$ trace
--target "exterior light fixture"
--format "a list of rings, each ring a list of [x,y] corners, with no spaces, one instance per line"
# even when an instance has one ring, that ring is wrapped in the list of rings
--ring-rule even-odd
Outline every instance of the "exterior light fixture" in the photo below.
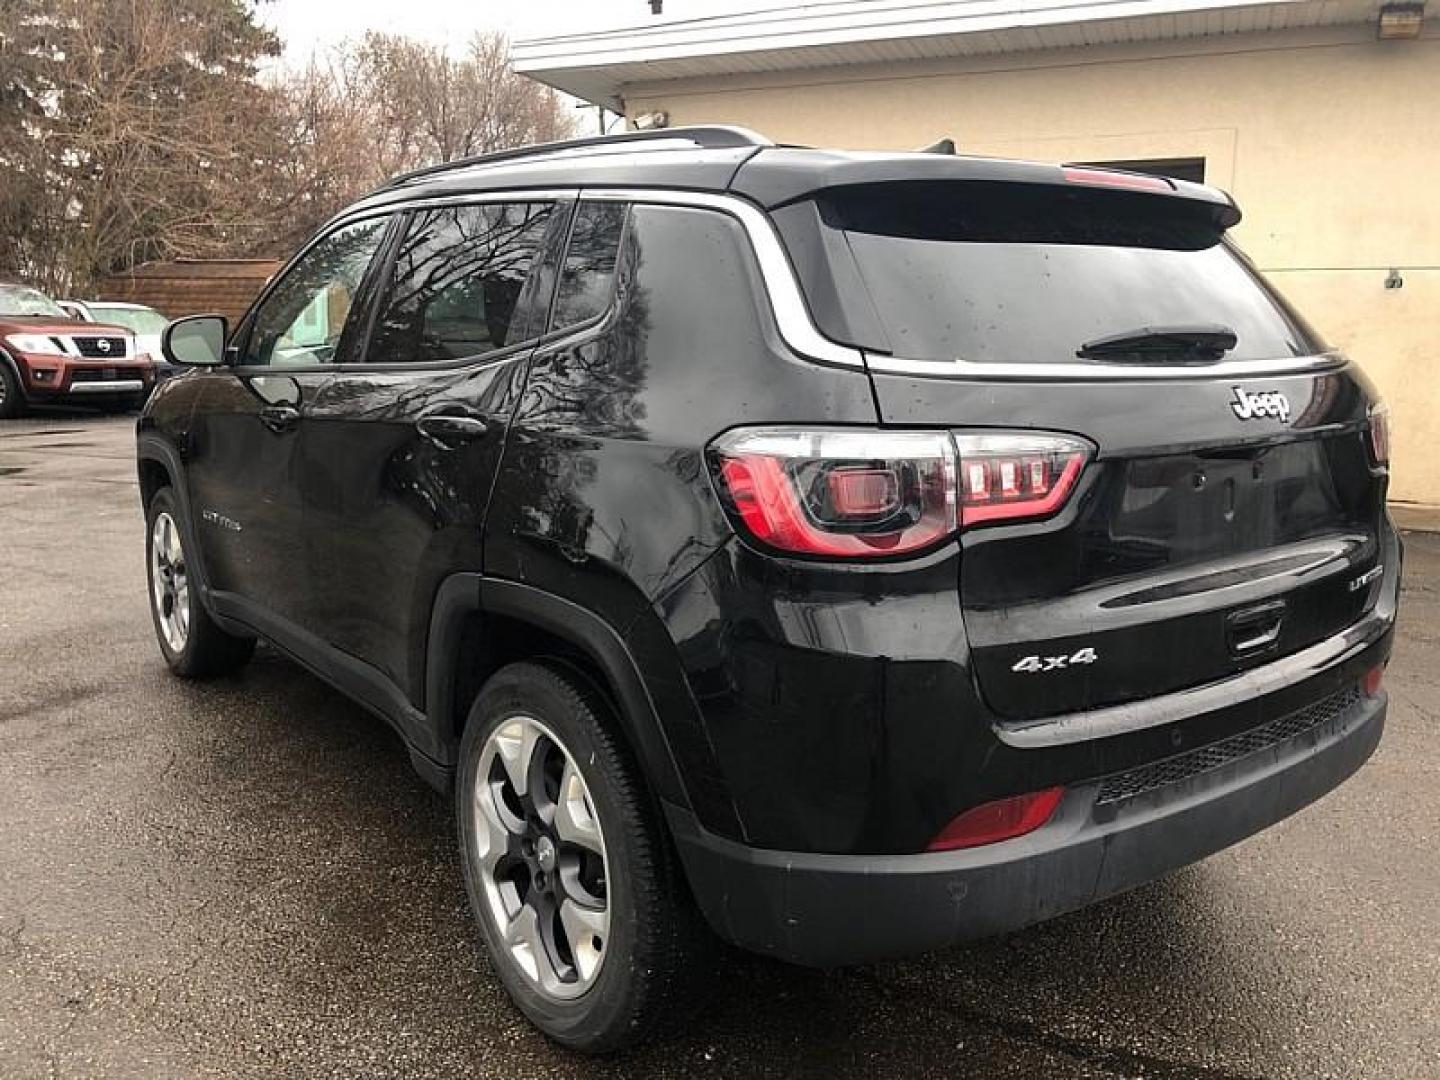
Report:
[[[1425,3],[1411,0],[1392,0],[1381,5],[1376,37],[1380,40],[1402,40],[1419,38],[1424,21]]]
[[[639,131],[668,128],[669,123],[669,117],[667,112],[661,111],[655,111],[637,115],[632,121],[634,129]]]

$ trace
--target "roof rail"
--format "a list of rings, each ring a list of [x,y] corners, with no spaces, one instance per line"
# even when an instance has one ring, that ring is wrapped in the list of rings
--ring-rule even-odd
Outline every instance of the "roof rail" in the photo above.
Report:
[[[697,126],[628,131],[617,134],[553,141],[462,158],[406,172],[389,180],[380,190],[388,190],[428,176],[474,166],[520,160],[580,149],[605,147],[624,144],[664,141],[687,141],[701,149],[720,149],[744,147],[763,147],[775,145],[768,139],[744,127],[725,125],[701,125]]]

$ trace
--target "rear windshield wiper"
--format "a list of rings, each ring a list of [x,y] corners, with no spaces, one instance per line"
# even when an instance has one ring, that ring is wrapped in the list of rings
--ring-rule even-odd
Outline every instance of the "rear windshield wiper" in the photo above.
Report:
[[[1225,353],[1235,348],[1238,339],[1234,330],[1219,324],[1195,324],[1197,325],[1144,327],[1095,339],[1084,344],[1078,349],[1076,355],[1081,358],[1124,362],[1128,360],[1148,361],[1162,356],[1172,362],[1208,363],[1216,361]]]

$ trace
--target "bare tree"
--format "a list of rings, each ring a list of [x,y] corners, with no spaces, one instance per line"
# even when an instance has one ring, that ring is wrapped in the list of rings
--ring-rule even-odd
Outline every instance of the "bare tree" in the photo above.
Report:
[[[373,34],[300,72],[258,77],[260,62],[279,53],[280,41],[255,21],[252,0],[0,0],[0,276],[19,276],[59,292],[86,288],[100,277],[147,261],[179,257],[284,254],[341,206],[396,172],[461,156],[569,134],[572,119],[553,93],[510,71],[503,37],[479,34],[462,57],[400,37]]]
[[[279,88],[292,141],[279,210],[286,225],[277,232],[288,245],[352,199],[402,171],[504,148],[567,137],[575,129],[572,115],[554,92],[515,73],[508,65],[506,40],[500,34],[476,34],[463,55],[454,58],[437,46],[397,36],[373,33],[284,78]]]

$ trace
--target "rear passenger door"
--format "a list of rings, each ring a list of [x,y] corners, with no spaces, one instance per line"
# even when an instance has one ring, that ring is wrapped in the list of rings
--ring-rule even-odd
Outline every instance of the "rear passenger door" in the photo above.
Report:
[[[535,340],[542,333],[572,205],[562,198],[451,204],[413,210],[405,220],[376,293],[361,363],[342,367],[319,395],[311,412],[313,476],[306,510],[328,549],[315,578],[321,634],[327,642],[382,672],[416,707],[423,707],[424,654],[430,613],[438,584],[451,572],[481,569],[480,525]]]

